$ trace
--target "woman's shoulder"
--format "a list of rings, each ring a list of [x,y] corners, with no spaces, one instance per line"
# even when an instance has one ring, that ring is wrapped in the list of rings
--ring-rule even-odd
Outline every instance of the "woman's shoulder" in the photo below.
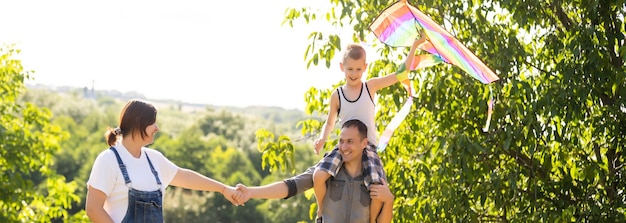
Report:
[[[98,155],[98,157],[103,157],[114,156],[114,154],[113,150],[110,149],[113,147],[109,147],[101,151]]]
[[[97,155],[95,160],[94,161],[94,165],[104,165],[108,163],[116,162],[116,158],[113,151],[109,148],[103,150]]]

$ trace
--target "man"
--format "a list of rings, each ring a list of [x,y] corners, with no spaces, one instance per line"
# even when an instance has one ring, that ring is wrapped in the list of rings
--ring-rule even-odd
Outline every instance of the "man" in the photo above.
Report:
[[[326,182],[327,190],[321,217],[316,221],[325,223],[348,222],[354,223],[381,222],[391,222],[394,198],[385,182],[381,185],[372,185],[368,193],[363,180],[365,170],[362,163],[364,152],[368,144],[367,137],[367,128],[363,122],[354,119],[345,122],[342,126],[340,135],[339,148],[343,161],[342,167],[336,176],[331,178]],[[256,198],[275,199],[292,197],[313,187],[312,173],[315,167],[311,167],[303,173],[286,180],[259,187],[247,187],[241,184],[236,186],[242,193],[234,197],[239,203],[243,203],[250,198]],[[384,205],[376,220],[370,220],[369,207],[372,199],[381,201]]]

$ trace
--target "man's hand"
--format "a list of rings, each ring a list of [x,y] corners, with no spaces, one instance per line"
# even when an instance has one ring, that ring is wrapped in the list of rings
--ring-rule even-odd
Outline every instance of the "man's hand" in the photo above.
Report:
[[[384,203],[393,203],[394,199],[394,195],[391,192],[385,180],[383,178],[382,180],[382,184],[374,184],[370,186],[370,197],[375,200],[378,200]]]

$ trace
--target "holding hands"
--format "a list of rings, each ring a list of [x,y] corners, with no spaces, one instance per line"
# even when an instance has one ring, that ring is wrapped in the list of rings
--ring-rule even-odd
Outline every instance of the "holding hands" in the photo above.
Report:
[[[235,206],[245,206],[245,202],[246,202],[251,198],[251,194],[247,187],[248,186],[246,186],[242,184],[238,184],[234,187],[229,186],[225,186],[222,192],[223,196]]]
[[[247,189],[249,188],[243,184],[240,183],[236,185],[236,189],[238,193],[235,199],[243,206],[245,202],[247,202],[251,197],[251,191]]]
[[[234,187],[228,186],[225,186],[223,190],[221,192],[223,196],[235,206],[243,205],[243,202],[239,202],[241,201],[237,199],[240,195],[239,196],[240,192]]]

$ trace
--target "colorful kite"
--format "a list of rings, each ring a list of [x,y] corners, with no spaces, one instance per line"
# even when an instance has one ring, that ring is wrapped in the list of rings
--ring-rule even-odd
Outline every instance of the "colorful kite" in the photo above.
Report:
[[[408,4],[406,0],[401,0],[386,8],[376,19],[369,28],[381,42],[393,47],[408,47],[412,46],[413,42],[420,34],[420,29],[423,34],[422,38],[426,38],[428,41],[417,48],[430,54],[422,55],[416,55],[409,69],[414,70],[434,65],[441,62],[445,62],[451,64],[460,68],[484,84],[488,84],[499,79],[497,75],[490,69],[473,53],[462,44],[453,36],[439,25],[434,22],[431,18],[416,8]],[[395,129],[409,112],[401,113],[400,111],[388,126],[381,136],[378,152],[383,151]],[[484,130],[485,132],[488,128],[492,111],[493,101],[491,94],[488,104],[488,119]],[[403,110],[410,102],[412,105],[412,97],[403,105]]]
[[[407,100],[403,106],[394,117],[391,121],[386,127],[383,133],[380,137],[378,146],[377,147],[377,151],[380,152],[384,151],[390,140],[392,135],[395,130],[405,118],[408,114],[410,110],[413,103],[413,98],[411,95]]]

